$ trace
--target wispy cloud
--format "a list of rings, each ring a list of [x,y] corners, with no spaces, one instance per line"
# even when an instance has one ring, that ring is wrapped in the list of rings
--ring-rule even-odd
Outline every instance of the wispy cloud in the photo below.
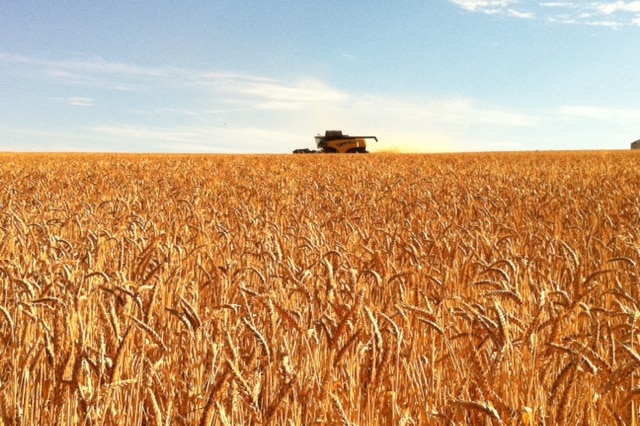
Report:
[[[141,66],[108,61],[99,57],[93,57],[76,60],[50,60],[28,56],[3,53],[0,53],[0,62],[22,64],[36,66],[51,69],[82,71],[93,72],[103,74],[108,74],[135,75],[143,77],[166,77],[172,68],[141,67]]]
[[[502,128],[507,135],[514,129],[533,128],[539,123],[539,118],[501,105],[492,105],[480,100],[457,96],[437,98],[401,96],[346,91],[318,78],[302,77],[286,81],[267,76],[187,69],[143,67],[136,65],[109,62],[100,58],[75,61],[51,61],[43,59],[0,54],[0,61],[18,63],[28,68],[30,74],[59,80],[69,84],[69,95],[59,101],[75,107],[91,107],[100,99],[101,114],[92,117],[92,122],[78,121],[69,132],[114,150],[135,150],[148,149],[167,152],[289,152],[294,148],[313,147],[313,135],[331,128],[342,129],[349,133],[365,132],[377,135],[385,144],[373,145],[372,149],[410,144],[412,152],[429,151],[460,150],[466,140],[477,140],[480,147],[481,136]],[[77,96],[76,81],[82,81],[86,95]],[[120,87],[134,84],[138,92],[120,92]],[[50,146],[66,146],[62,136],[55,137],[60,140]],[[79,144],[77,150],[91,150],[90,145]],[[66,73],[73,75],[74,81],[70,82]],[[153,102],[147,101],[148,96],[154,96]]]
[[[557,112],[560,116],[571,119],[585,119],[613,122],[627,123],[640,122],[640,110],[632,109],[609,108],[589,105],[568,105],[557,108]]]
[[[595,10],[607,15],[609,15],[620,12],[627,12],[640,13],[640,1],[632,1],[628,2],[622,1],[617,1],[613,2],[608,2],[594,3],[591,7]]]
[[[83,107],[90,107],[94,105],[95,101],[94,99],[85,97],[69,97],[67,100],[68,105],[72,106]]]
[[[491,13],[497,13],[503,11],[509,7],[517,1],[515,0],[450,0],[454,3],[467,10],[476,12]]]
[[[9,54],[0,52],[0,63],[6,63],[33,69],[40,70],[44,75],[71,85],[111,89],[125,92],[138,91],[150,81],[160,82],[180,74],[182,70],[176,68],[146,67],[130,64],[108,61],[100,57],[89,57],[73,60],[52,60],[22,55]]]
[[[367,109],[367,105],[373,106],[375,110],[394,116],[407,116],[412,120],[421,119],[441,123],[469,127],[473,126],[494,125],[506,127],[525,127],[535,125],[538,119],[534,116],[523,114],[509,109],[484,104],[477,100],[461,97],[419,100],[410,100],[399,98],[394,99],[382,97],[366,97],[359,99],[355,97],[348,99],[347,105],[352,105]]]
[[[264,110],[296,110],[309,108],[318,103],[333,102],[339,101],[345,97],[341,92],[316,79],[304,78],[288,83],[277,80],[243,75],[225,75],[209,74],[197,77],[198,84],[213,91],[232,95],[236,103],[250,104],[252,108]]]
[[[575,8],[577,7],[576,3],[570,2],[542,2],[541,1],[540,6],[544,7],[555,8]]]
[[[557,23],[570,24],[578,24],[616,28],[624,26],[640,26],[640,1],[599,1],[595,2],[579,1],[548,1],[506,0],[449,0],[467,11],[488,14],[497,14],[519,18],[531,19],[538,18]]]
[[[466,10],[473,12],[478,12],[486,14],[503,14],[523,19],[530,19],[535,17],[533,12],[520,9],[515,7],[519,2],[516,0],[450,0],[455,4]]]
[[[187,108],[174,106],[158,107],[152,109],[129,108],[130,113],[153,115],[175,113],[186,116],[196,116],[197,100],[209,102],[208,112],[237,112],[250,110],[266,112],[316,110],[320,108],[345,114],[356,114],[373,109],[387,113],[399,112],[431,117],[447,122],[456,122],[496,124],[522,126],[531,125],[531,118],[501,109],[481,105],[476,101],[460,97],[447,99],[411,100],[373,94],[351,93],[338,89],[319,79],[306,77],[288,81],[262,76],[235,73],[217,72],[172,68],[147,68],[135,65],[109,62],[103,59],[75,61],[51,61],[35,58],[8,55],[0,53],[0,62],[17,62],[40,70],[52,78],[66,79],[70,75],[86,84],[98,73],[105,85],[98,85],[99,89],[117,90],[128,82],[131,76],[144,76],[138,82],[140,89],[149,92],[173,88],[183,94],[190,93],[194,104]],[[95,102],[94,98],[71,96],[66,99],[67,104],[75,106],[92,106]],[[52,68],[62,73],[51,73]],[[154,77],[158,79],[149,79],[145,77]]]

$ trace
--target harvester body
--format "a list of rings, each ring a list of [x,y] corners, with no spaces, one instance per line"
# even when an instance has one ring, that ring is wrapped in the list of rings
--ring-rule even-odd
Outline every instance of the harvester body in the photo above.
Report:
[[[351,136],[343,134],[341,130],[329,130],[325,131],[325,135],[317,135],[315,139],[318,150],[302,149],[297,149],[292,152],[297,153],[368,153],[366,143],[366,139],[373,139],[377,141],[377,136]]]

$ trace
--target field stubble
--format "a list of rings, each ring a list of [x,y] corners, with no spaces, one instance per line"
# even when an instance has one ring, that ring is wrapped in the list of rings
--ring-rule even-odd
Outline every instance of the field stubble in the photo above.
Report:
[[[449,424],[636,424],[640,382],[639,296],[640,222],[638,155],[630,152],[561,152],[419,155],[201,156],[10,154],[0,155],[0,373],[0,423],[4,425],[55,424],[119,425],[342,424],[444,425]]]

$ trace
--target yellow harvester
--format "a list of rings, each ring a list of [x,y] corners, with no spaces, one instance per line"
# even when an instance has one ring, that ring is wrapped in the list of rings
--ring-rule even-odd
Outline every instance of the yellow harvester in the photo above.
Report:
[[[293,150],[293,153],[297,154],[316,153],[368,153],[366,146],[366,139],[373,139],[377,141],[377,136],[354,136],[344,135],[341,130],[326,130],[324,136],[318,134],[315,139],[318,150],[311,150],[306,148]]]

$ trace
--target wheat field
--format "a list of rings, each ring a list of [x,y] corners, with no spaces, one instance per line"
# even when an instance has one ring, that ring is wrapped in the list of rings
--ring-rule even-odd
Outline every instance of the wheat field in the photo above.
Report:
[[[196,155],[0,154],[0,420],[2,425],[302,425],[325,424],[366,425],[636,425],[640,400],[640,194],[639,152],[609,151],[399,155]]]

